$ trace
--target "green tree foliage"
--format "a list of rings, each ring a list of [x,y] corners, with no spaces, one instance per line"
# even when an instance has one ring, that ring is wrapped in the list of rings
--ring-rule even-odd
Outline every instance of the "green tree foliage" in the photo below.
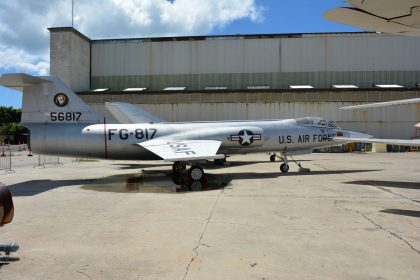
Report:
[[[26,128],[22,127],[19,123],[21,119],[21,109],[17,109],[10,107],[0,106],[0,134],[7,135],[16,135],[23,134],[28,132]]]

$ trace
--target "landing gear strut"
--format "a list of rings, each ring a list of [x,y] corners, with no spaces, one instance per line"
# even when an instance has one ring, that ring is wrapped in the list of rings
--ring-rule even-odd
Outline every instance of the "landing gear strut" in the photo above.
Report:
[[[175,162],[174,163],[172,167],[174,173],[181,173],[181,174],[186,172],[186,164],[185,162],[177,161]]]

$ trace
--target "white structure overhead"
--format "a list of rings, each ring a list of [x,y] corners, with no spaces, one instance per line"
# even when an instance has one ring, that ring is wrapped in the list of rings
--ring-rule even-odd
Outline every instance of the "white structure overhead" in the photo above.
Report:
[[[378,88],[403,88],[403,86],[394,84],[375,84],[374,86]]]
[[[246,89],[253,90],[259,90],[270,89],[270,86],[266,85],[251,85],[246,87],[248,88]]]
[[[342,7],[331,10],[325,13],[324,17],[332,21],[355,26],[367,30],[373,30],[386,33],[406,35],[416,36],[420,36],[420,0],[348,0],[345,3],[353,7]]]
[[[313,89],[314,87],[310,85],[290,85],[289,88],[292,89]]]
[[[341,89],[345,89],[358,88],[357,86],[353,85],[332,85],[332,88]]]
[[[188,87],[167,87],[162,90],[166,91],[183,91]]]
[[[223,86],[207,86],[206,85],[205,90],[225,90],[229,87]]]
[[[148,89],[146,88],[127,88],[123,90],[124,92],[137,91],[144,91]]]
[[[104,92],[109,90],[111,88],[97,88],[99,89],[94,89],[91,91],[96,92]]]

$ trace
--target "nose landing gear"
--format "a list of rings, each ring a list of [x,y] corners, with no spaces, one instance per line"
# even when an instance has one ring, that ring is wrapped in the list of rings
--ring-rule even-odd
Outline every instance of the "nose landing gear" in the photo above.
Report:
[[[280,166],[280,171],[283,173],[287,173],[289,170],[288,157],[286,153],[282,153],[282,157],[280,158],[283,162]],[[289,156],[292,162],[294,162],[299,168],[299,172],[310,172],[310,169],[308,168],[304,168],[301,164],[301,163],[297,161],[291,156]],[[270,159],[271,161],[271,157],[270,155]],[[275,157],[275,154],[274,155]]]

